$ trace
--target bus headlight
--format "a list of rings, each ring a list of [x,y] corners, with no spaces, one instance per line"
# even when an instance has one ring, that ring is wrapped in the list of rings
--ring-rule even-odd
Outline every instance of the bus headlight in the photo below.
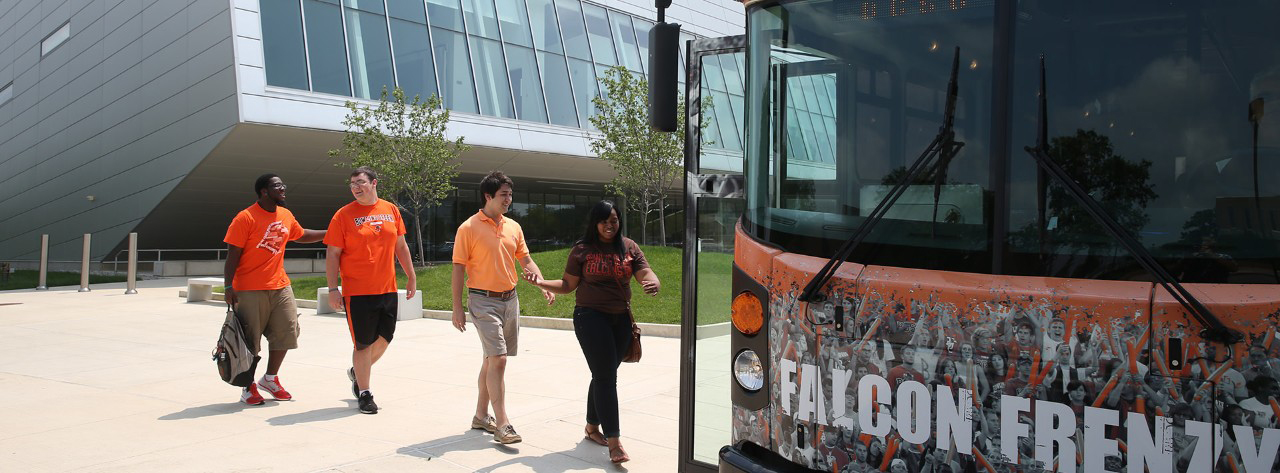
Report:
[[[743,388],[749,391],[757,391],[764,385],[764,377],[763,368],[760,359],[754,351],[748,349],[740,352],[737,356],[734,362],[733,367],[734,376],[738,384]]]

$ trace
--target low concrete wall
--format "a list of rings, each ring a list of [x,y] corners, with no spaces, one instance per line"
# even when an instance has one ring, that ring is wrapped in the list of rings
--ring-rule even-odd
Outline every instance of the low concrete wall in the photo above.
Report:
[[[557,329],[562,330],[573,330],[573,319],[526,316],[520,317],[522,327]],[[680,326],[671,324],[659,324],[639,323],[643,336],[654,336],[668,338],[680,338]],[[700,338],[728,334],[727,323],[699,327],[698,333]],[[424,309],[422,317],[440,320],[452,320],[452,312],[443,310],[432,310]],[[315,309],[318,303],[314,300],[296,299],[297,307]],[[213,293],[211,300],[218,301],[224,301],[224,296],[220,293]],[[179,289],[178,297],[186,298],[188,292],[184,289]]]

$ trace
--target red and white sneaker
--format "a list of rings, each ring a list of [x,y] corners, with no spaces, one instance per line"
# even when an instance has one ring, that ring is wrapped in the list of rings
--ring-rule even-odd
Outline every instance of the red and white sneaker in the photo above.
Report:
[[[251,405],[262,405],[265,401],[259,393],[255,384],[251,384],[242,391],[241,402]]]
[[[291,394],[283,388],[278,377],[273,381],[269,381],[264,377],[257,381],[256,385],[272,395],[274,399],[281,401],[288,401],[292,400]]]

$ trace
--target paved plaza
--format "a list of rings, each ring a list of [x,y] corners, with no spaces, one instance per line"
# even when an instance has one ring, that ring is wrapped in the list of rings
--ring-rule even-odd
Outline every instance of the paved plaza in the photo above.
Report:
[[[583,439],[585,397],[590,375],[572,331],[522,328],[518,355],[509,361],[507,379],[508,410],[524,442],[503,447],[482,431],[468,429],[475,402],[480,345],[472,328],[460,335],[447,321],[428,319],[401,321],[389,351],[375,367],[371,387],[382,410],[376,416],[358,413],[345,372],[350,363],[351,343],[344,319],[301,308],[301,347],[289,353],[279,376],[297,400],[250,406],[238,402],[239,390],[220,381],[209,355],[225,314],[220,302],[187,303],[177,296],[186,279],[141,280],[138,295],[125,295],[123,283],[96,285],[90,293],[77,293],[76,287],[0,292],[0,382],[10,394],[8,408],[0,419],[0,471],[180,471],[405,471],[458,472],[481,471],[601,471],[670,472],[677,468],[678,338],[645,337],[644,361],[623,365],[618,376],[623,440],[633,461],[617,467],[608,462],[606,449]]]

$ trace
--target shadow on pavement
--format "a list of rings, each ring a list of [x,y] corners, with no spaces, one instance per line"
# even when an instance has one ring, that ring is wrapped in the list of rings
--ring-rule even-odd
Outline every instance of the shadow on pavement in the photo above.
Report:
[[[239,402],[234,402],[230,403],[224,403],[210,404],[205,406],[189,407],[181,411],[161,416],[157,420],[176,420],[193,419],[218,415],[230,414],[242,411],[248,408],[257,408],[262,406],[252,406]],[[266,401],[274,403],[275,401]]]
[[[269,424],[275,426],[292,425],[309,422],[326,421],[359,414],[355,401],[347,401],[347,407],[336,407],[320,409],[274,417],[267,420]]]
[[[610,470],[624,473],[628,471],[624,465],[617,465],[609,462],[605,448],[583,438],[573,449],[556,452],[551,452],[538,456],[520,456],[519,444],[505,445],[494,442],[491,435],[474,431],[400,448],[397,453],[429,460],[443,456],[450,452],[494,450],[510,455],[510,459],[491,465],[478,468],[476,472],[488,472],[512,465],[523,465],[537,473],[560,473],[577,470],[596,470],[607,465]],[[585,468],[572,468],[566,464],[590,464]]]

